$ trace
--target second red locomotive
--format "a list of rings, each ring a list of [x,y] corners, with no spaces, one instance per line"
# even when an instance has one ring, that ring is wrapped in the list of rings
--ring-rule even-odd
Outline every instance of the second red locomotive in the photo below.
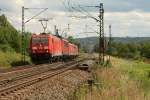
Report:
[[[31,36],[30,45],[30,55],[32,60],[35,61],[47,60],[52,61],[56,61],[56,60],[72,58],[76,57],[78,54],[78,48],[75,44],[69,43],[70,42],[62,38],[60,38],[51,34],[38,34],[40,35],[35,34]]]

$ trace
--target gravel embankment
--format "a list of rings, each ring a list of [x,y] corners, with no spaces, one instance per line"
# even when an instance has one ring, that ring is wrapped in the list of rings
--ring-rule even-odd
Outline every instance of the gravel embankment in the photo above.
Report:
[[[54,77],[43,81],[35,84],[31,86],[25,88],[15,92],[15,93],[9,95],[9,97],[5,97],[5,99],[3,100],[66,100],[68,96],[72,95],[72,94],[77,86],[87,81],[89,77],[90,77],[88,72],[83,71],[76,69],[72,70],[70,70],[66,72],[61,74],[62,75],[56,76]]]

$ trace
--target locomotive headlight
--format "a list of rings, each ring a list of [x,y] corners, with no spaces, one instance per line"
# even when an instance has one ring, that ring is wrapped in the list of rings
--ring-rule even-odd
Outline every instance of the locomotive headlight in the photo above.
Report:
[[[32,47],[33,50],[36,50],[38,48],[36,47]]]
[[[45,51],[48,53],[48,50]]]
[[[48,46],[45,46],[44,49],[48,49]]]
[[[34,53],[35,53],[35,50],[31,51]]]

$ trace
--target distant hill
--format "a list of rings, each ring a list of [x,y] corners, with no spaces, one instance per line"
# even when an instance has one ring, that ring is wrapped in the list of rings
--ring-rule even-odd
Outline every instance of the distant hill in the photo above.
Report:
[[[82,48],[84,48],[88,50],[89,51],[93,50],[93,47],[99,42],[99,38],[97,37],[90,37],[86,38],[79,38],[78,37],[77,42],[78,40]],[[112,37],[113,41],[118,42],[127,43],[131,43],[132,42],[137,43],[141,42],[150,41],[150,37],[113,37],[113,39]]]
[[[133,42],[136,43],[148,41],[150,41],[150,37],[113,37],[113,40],[116,42],[129,43]]]

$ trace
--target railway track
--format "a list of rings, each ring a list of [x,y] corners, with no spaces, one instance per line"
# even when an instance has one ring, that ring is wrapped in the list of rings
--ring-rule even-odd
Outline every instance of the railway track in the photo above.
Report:
[[[55,63],[53,64],[45,64],[33,66],[32,68],[26,68],[21,70],[11,71],[10,72],[2,73],[0,74],[1,78],[0,79],[1,79],[0,83],[0,87],[7,86],[7,84],[11,83],[15,81],[20,80],[24,78],[30,77],[36,75],[43,73],[52,69],[52,66],[58,67],[64,64],[60,63]]]
[[[0,75],[1,76],[3,76],[3,79],[1,79],[0,84],[0,88],[2,88],[12,84],[16,84],[14,83],[18,81],[18,80],[20,81],[27,78],[31,78],[33,76],[41,74],[47,72],[54,70],[55,70],[64,66],[73,62],[72,60],[71,62],[65,63],[60,63],[60,62],[52,64],[44,64],[35,66],[31,68],[21,70],[13,71],[1,74]],[[7,77],[5,76],[6,74],[7,76]]]
[[[76,67],[80,62],[84,61],[85,60],[80,60],[78,61],[70,62],[66,64],[60,65],[57,69],[53,70],[49,70],[40,74],[36,75],[34,75],[36,76],[29,79],[26,79],[26,81],[23,81],[16,84],[5,87],[1,89],[0,90],[0,98],[2,98],[10,94],[15,92],[15,91],[23,89],[28,86],[30,86],[36,83],[47,79],[60,74],[71,69]]]

